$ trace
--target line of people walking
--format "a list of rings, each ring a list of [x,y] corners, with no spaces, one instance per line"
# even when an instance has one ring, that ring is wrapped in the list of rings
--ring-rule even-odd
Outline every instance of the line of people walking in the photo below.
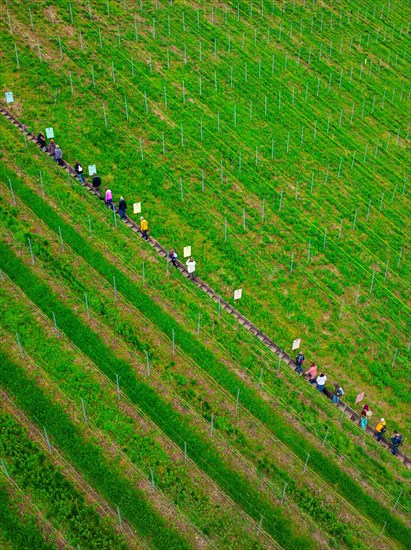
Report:
[[[65,165],[62,159],[62,151],[57,144],[56,146],[52,137],[47,145],[43,131],[37,135],[37,143],[44,152],[49,152],[53,159],[60,165]],[[101,194],[101,188],[102,182],[101,177],[94,171],[91,184],[94,190],[104,201],[107,207],[115,212],[115,205],[113,199],[113,194],[110,188],[106,187],[103,198]],[[119,215],[122,220],[127,220],[127,203],[122,195],[119,200],[118,207]],[[191,280],[195,280],[196,261],[191,257],[186,261],[188,276]],[[141,215],[139,225],[142,236],[145,240],[149,240],[148,229],[148,221]],[[75,160],[74,169],[76,176],[81,183],[84,183],[84,170],[78,160]],[[168,256],[173,266],[178,267],[177,260],[178,254],[171,248]]]
[[[299,351],[295,360],[296,366],[295,371],[303,376],[313,385],[315,384],[317,389],[320,393],[325,393],[334,403],[338,404],[344,392],[338,382],[333,383],[334,388],[332,392],[328,391],[325,387],[327,381],[327,377],[323,372],[318,375],[317,372],[318,368],[315,362],[311,362],[310,368],[304,372],[303,365],[305,361],[305,357],[302,351]],[[47,145],[47,141],[42,131],[37,135],[37,145],[45,152],[49,152],[52,158],[61,166],[65,166],[63,159],[63,154],[59,145],[56,145],[52,137]],[[363,408],[360,414],[360,424],[363,430],[365,430],[372,415],[373,414],[367,403]],[[392,454],[397,456],[399,447],[403,443],[403,437],[398,431],[394,431],[391,441],[392,445]],[[377,441],[381,441],[384,434],[387,430],[385,418],[381,418],[377,424],[375,429]],[[196,261],[191,257],[189,257],[186,263],[189,280],[195,280]],[[115,211],[115,206],[111,189],[105,187],[104,202],[107,207]],[[123,196],[121,196],[118,205],[119,215],[122,220],[127,221],[127,204]],[[142,216],[140,216],[140,229],[142,236],[145,240],[149,240],[148,229],[148,221]],[[92,181],[92,187],[101,198],[101,178],[94,171]],[[78,160],[75,160],[74,169],[76,176],[81,183],[84,183],[84,171]],[[174,267],[178,267],[177,260],[178,256],[175,250],[171,248],[168,254],[168,257]]]
[[[65,166],[66,164],[63,160],[63,153],[59,145],[56,145],[53,138],[50,138],[48,145],[43,132],[39,132],[36,140],[38,145],[44,152],[48,152],[53,159],[61,166]],[[122,195],[119,200],[118,207],[119,215],[122,220],[127,220],[127,203]],[[113,195],[111,189],[105,188],[104,201],[107,207],[115,211],[115,205],[113,201]],[[94,171],[92,181],[92,187],[102,199],[101,192],[101,178]],[[140,218],[140,229],[142,236],[145,240],[149,240],[148,229],[148,222],[142,215]],[[78,160],[75,160],[74,169],[76,176],[81,183],[84,183],[84,170]]]
[[[317,366],[314,361],[311,364],[309,369],[304,372],[303,367],[305,360],[303,352],[299,351],[295,359],[296,366],[295,371],[305,377],[312,385],[316,384],[317,390],[322,393],[325,393],[334,403],[338,403],[344,392],[340,385],[336,382],[333,383],[334,388],[332,392],[325,389],[325,385],[327,381],[327,376],[323,373],[317,376]],[[360,415],[360,422],[361,428],[365,431],[368,424],[373,414],[368,404],[365,404],[362,409]],[[392,453],[394,456],[398,454],[399,448],[403,443],[403,437],[398,431],[394,431],[391,440]],[[387,431],[387,427],[385,419],[382,417],[375,427],[375,433],[378,443],[382,440],[383,436]]]
[[[51,156],[60,166],[64,166],[63,155],[62,150],[58,144],[57,145],[52,137],[47,145],[46,139],[43,132],[40,132],[37,137],[37,142],[41,149],[45,152],[49,152]]]

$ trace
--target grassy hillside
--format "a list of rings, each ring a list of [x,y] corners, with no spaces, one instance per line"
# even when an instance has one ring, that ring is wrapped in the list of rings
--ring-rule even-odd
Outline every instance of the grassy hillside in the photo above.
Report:
[[[3,10],[3,88],[14,92],[15,103],[8,107],[34,132],[52,125],[67,160],[96,165],[105,185],[111,186],[116,203],[123,194],[129,205],[140,200],[151,231],[164,246],[174,246],[182,259],[182,248],[191,243],[200,276],[230,301],[234,288],[244,288],[239,309],[287,351],[295,337],[302,336],[304,353],[343,386],[350,405],[362,389],[372,409],[408,436],[404,415],[409,398],[407,351],[409,347],[409,195],[407,185],[409,150],[408,12],[396,5],[348,6],[254,3],[200,6],[174,2],[133,5],[128,2],[14,3]],[[5,364],[23,386],[1,382],[36,424],[40,419],[37,408],[26,397],[33,392],[55,409],[61,424],[73,406],[77,425],[82,419],[84,401],[92,424],[88,435],[71,425],[72,442],[62,439],[56,424],[54,436],[70,462],[79,458],[69,452],[79,437],[87,437],[88,451],[98,458],[97,437],[103,450],[99,460],[109,476],[119,475],[118,485],[95,487],[116,509],[120,485],[130,496],[137,478],[149,523],[122,499],[122,512],[145,544],[162,546],[165,539],[176,545],[232,547],[360,546],[365,538],[378,547],[405,546],[408,535],[407,472],[397,468],[396,460],[340,415],[316,392],[280,366],[277,359],[160,260],[104,208],[31,144],[26,150],[20,135],[2,119],[3,160],[1,216],[3,270],[8,277],[1,305],[14,304],[3,323],[6,336]],[[64,352],[61,342],[47,351],[47,338],[53,339],[53,315],[76,355]],[[22,357],[16,362],[15,332],[41,373],[33,379]],[[93,487],[98,480],[84,463],[75,463]],[[110,444],[119,454],[119,464],[110,463]],[[190,475],[185,474],[183,450],[188,449]],[[117,400],[116,379],[127,403]],[[28,239],[36,257],[33,265],[27,248]],[[76,369],[85,361],[94,373]],[[388,513],[402,489],[404,493],[395,509]],[[119,296],[113,302],[113,276]],[[170,349],[173,330],[177,353]],[[176,526],[170,522],[173,512],[179,519]],[[12,184],[16,204],[7,190]],[[143,434],[137,425],[148,422]]]

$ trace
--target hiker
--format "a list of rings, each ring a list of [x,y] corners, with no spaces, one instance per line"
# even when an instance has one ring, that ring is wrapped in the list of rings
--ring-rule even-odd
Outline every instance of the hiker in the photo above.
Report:
[[[295,371],[299,373],[300,374],[302,374],[302,366],[305,360],[305,358],[302,351],[300,351],[296,357],[296,366]]]
[[[83,169],[81,165],[79,163],[77,159],[75,162],[74,169],[76,173],[78,179],[82,184],[83,182]]]
[[[360,421],[362,429],[365,430],[368,423],[368,421],[371,417],[373,413],[372,412],[369,408],[368,404],[365,404],[360,414]]]
[[[324,391],[324,387],[327,380],[327,376],[323,373],[322,372],[318,378],[317,376],[317,388],[319,392],[323,392]]]
[[[172,247],[169,252],[169,257],[174,267],[178,267],[177,262],[178,255],[177,254]]]
[[[106,188],[105,197],[104,201],[107,207],[112,208],[110,209],[114,210],[113,199],[112,195],[112,191],[108,188]]]
[[[101,183],[101,179],[95,172],[93,175],[92,186],[95,190],[99,192],[100,190]]]
[[[118,205],[120,218],[123,219],[127,219],[126,213],[127,207],[126,201],[125,201],[123,197],[120,197],[120,200]]]
[[[317,370],[317,365],[313,362],[312,361],[310,368],[310,369],[303,375],[308,377],[308,381],[312,384],[313,384],[316,382]]]
[[[55,158],[55,152],[56,146],[53,138],[51,138],[49,142],[48,148],[48,151],[53,159]]]
[[[377,425],[375,429],[377,433],[377,441],[381,441],[382,438],[384,433],[387,431],[386,424],[384,418],[381,418]]]
[[[186,263],[189,276],[190,279],[194,281],[195,277],[195,271],[196,263],[194,259],[193,258],[189,258]]]
[[[45,137],[43,132],[40,132],[37,137],[37,143],[45,153],[46,149],[47,151],[47,145]]]
[[[338,403],[340,399],[340,398],[344,393],[344,392],[338,383],[335,382],[334,385],[334,390],[332,395],[332,399],[333,403]]]
[[[61,147],[60,149],[59,145],[56,145],[54,154],[54,158],[56,161],[58,165],[63,166],[64,164],[62,158],[63,153],[62,152]]]
[[[148,240],[148,223],[142,215],[140,218],[140,228],[142,235],[142,236],[144,239]]]
[[[399,445],[402,445],[402,441],[403,437],[398,431],[394,431],[394,433],[392,437],[391,436],[392,448],[392,453],[395,457],[398,453],[398,449]]]

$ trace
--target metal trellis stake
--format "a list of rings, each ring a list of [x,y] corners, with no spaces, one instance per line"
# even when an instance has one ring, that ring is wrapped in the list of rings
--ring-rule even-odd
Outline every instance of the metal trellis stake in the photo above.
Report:
[[[84,293],[85,299],[86,309],[88,318],[90,318],[89,310],[88,299],[87,295],[88,294]]]
[[[8,178],[9,182],[10,190],[12,198],[12,200],[15,207],[16,205],[16,201],[13,189],[12,184],[10,177]]]
[[[117,301],[117,294],[116,283],[115,276],[113,276],[113,284],[114,296],[116,303]]]
[[[83,418],[85,423],[87,423],[87,417],[85,409],[85,406],[83,398],[81,398],[81,402],[83,414]]]
[[[19,335],[16,331],[16,336],[17,342],[20,352],[21,355],[24,360],[25,355],[24,354],[24,353],[20,340]]]
[[[284,503],[286,492],[287,484],[288,483],[284,482],[284,486],[282,494],[281,503]]]
[[[52,453],[52,449],[47,432],[45,426],[44,428],[44,432],[49,452]]]
[[[58,228],[60,240],[61,247],[63,252],[65,251],[62,235],[62,234],[60,226],[58,226]]]
[[[56,332],[57,337],[60,337],[59,329],[58,329],[56,320],[56,316],[54,312],[52,312],[53,319]]]
[[[307,456],[304,467],[303,474],[306,472],[307,467],[310,456],[309,452],[308,454],[307,452]]]

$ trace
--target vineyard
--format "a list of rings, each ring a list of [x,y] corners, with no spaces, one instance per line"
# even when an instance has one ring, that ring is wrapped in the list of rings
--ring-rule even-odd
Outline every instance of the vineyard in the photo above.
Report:
[[[13,117],[1,116],[0,271],[1,350],[0,389],[0,544],[2,548],[360,548],[409,548],[410,535],[410,468],[389,451],[393,429],[404,434],[403,458],[409,455],[410,349],[409,171],[410,159],[410,5],[395,1],[368,3],[276,2],[195,3],[184,0],[68,0],[21,2],[1,2],[2,65],[2,103]],[[130,220],[140,223],[132,204],[140,203],[152,237],[166,250],[173,248],[185,267],[184,247],[191,246],[198,278],[213,290],[213,299],[146,241],[75,177],[71,168],[78,159],[90,184],[94,170],[112,191],[115,205],[124,195]],[[344,407],[337,406],[291,369],[284,356],[298,337],[308,365],[314,360],[328,377],[327,388],[337,381],[344,389]],[[373,412],[370,428],[384,415],[389,429],[383,446],[346,409],[359,411],[366,402]],[[60,166],[31,139],[51,127],[68,166]],[[226,307],[234,307],[277,345],[274,351]],[[242,298],[234,300],[234,290],[242,288]]]

